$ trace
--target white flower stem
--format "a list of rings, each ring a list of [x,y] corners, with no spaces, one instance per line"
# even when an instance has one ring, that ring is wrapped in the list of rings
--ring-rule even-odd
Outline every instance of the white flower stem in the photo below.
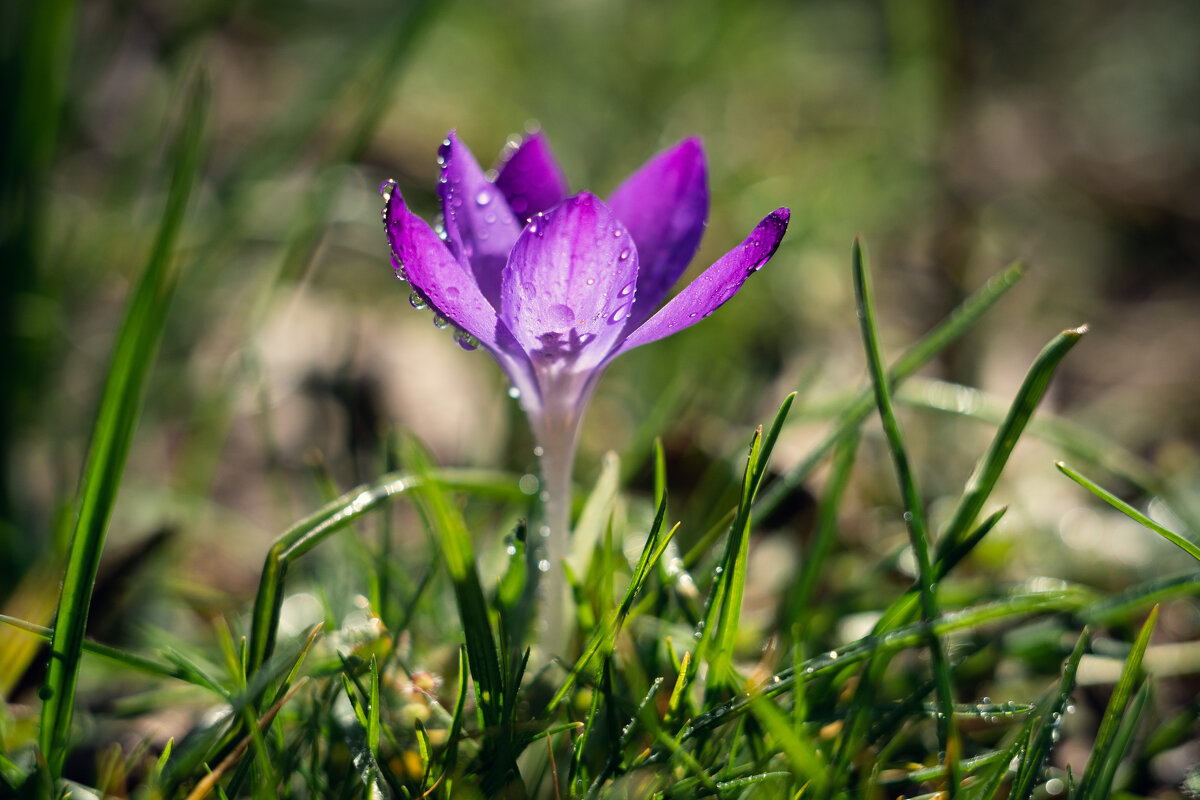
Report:
[[[568,408],[546,408],[538,429],[542,478],[543,522],[540,532],[544,548],[542,557],[548,562],[548,569],[541,576],[540,604],[544,627],[541,637],[546,658],[558,656],[568,660],[572,618],[574,604],[568,592],[563,567],[569,554],[570,536],[572,472],[580,425],[579,406],[572,402]]]

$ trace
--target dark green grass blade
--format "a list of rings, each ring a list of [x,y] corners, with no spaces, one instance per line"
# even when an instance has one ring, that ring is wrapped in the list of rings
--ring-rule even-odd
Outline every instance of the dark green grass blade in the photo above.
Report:
[[[404,452],[404,460],[422,480],[416,491],[419,510],[438,550],[442,555],[451,578],[464,634],[470,669],[485,725],[494,726],[501,722],[504,699],[504,687],[498,649],[476,563],[470,536],[460,512],[453,506],[440,486],[430,479],[431,467],[427,456],[419,445],[410,440]]]
[[[1119,594],[1102,599],[1088,607],[1080,616],[1083,622],[1089,625],[1108,625],[1122,621],[1152,605],[1183,597],[1192,597],[1200,595],[1200,573],[1185,573],[1187,574],[1155,578],[1137,585]]]
[[[1024,276],[1025,268],[1021,263],[1014,263],[992,278],[981,288],[956,307],[946,319],[897,359],[887,374],[888,385],[900,384],[964,334]],[[815,447],[805,459],[772,485],[758,502],[756,511],[761,514],[769,514],[806,479],[837,442],[859,427],[875,408],[872,390],[868,388],[859,393],[837,420],[832,431]]]
[[[905,509],[904,518],[918,566],[918,583],[923,619],[929,622],[938,616],[934,587],[935,579],[922,501],[911,470],[899,426],[891,402],[889,382],[884,369],[875,328],[868,261],[864,245],[856,239],[853,250],[853,273],[858,315],[876,402],[890,450]],[[948,662],[941,641],[932,631],[928,643],[942,711],[939,720],[939,737],[950,770],[947,782],[949,797],[953,798],[957,789],[958,777],[956,763],[957,746],[953,712],[953,693]]]
[[[983,775],[979,783],[975,784],[966,794],[970,800],[994,800],[1005,778],[1014,759],[1020,758],[1024,753],[1028,752],[1032,738],[1036,717],[1030,717],[1019,733],[988,772]]]
[[[1099,770],[1090,795],[1085,795],[1081,792],[1077,796],[1082,800],[1089,800],[1089,798],[1107,798],[1111,796],[1111,785],[1117,769],[1124,755],[1128,751],[1139,720],[1150,695],[1150,682],[1144,681],[1123,717],[1103,765]]]
[[[168,311],[179,273],[173,267],[175,242],[201,165],[209,91],[203,79],[196,79],[187,92],[181,130],[176,134],[172,158],[172,177],[165,208],[147,265],[130,299],[114,348],[77,501],[77,512],[58,609],[47,678],[41,694],[43,701],[39,742],[53,776],[59,776],[66,756],[78,673],[90,601],[111,514],[144,399],[147,382],[165,326]]]
[[[1135,687],[1141,676],[1141,666],[1158,614],[1158,607],[1154,606],[1143,626],[1126,661],[1104,714],[1086,767],[1079,784],[1078,797],[1082,800],[1089,800],[1094,797],[1099,800],[1107,796],[1107,786],[1101,787],[1098,782],[1106,764],[1114,757],[1118,762],[1123,751],[1113,749],[1119,726]]]
[[[1038,783],[1043,766],[1055,741],[1055,734],[1065,708],[1074,689],[1076,674],[1088,641],[1088,632],[1085,628],[1079,638],[1070,656],[1066,661],[1058,690],[1051,702],[1047,704],[1039,718],[1039,727],[1022,762],[1010,796],[1014,800],[1026,800],[1031,797]]]
[[[1195,559],[1200,560],[1200,546],[1183,536],[1168,529],[1151,519],[1098,485],[1061,462],[1056,462],[1056,467],[1064,474],[1127,516],[1171,542]]]
[[[987,450],[973,471],[951,519],[947,524],[938,543],[939,554],[957,545],[972,525],[995,486],[1017,442],[1045,394],[1051,379],[1062,360],[1087,331],[1086,325],[1076,329],[1064,331],[1051,340],[1038,355],[1027,373],[1005,418],[999,427]]]

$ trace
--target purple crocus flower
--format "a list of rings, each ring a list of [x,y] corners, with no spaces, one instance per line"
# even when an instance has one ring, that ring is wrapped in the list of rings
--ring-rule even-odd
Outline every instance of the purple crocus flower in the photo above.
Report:
[[[439,149],[440,178],[438,187],[445,224],[441,236],[410,211],[391,180],[381,188],[388,200],[383,215],[397,275],[410,281],[416,305],[427,304],[459,329],[459,342],[469,348],[482,344],[500,364],[520,394],[538,444],[544,479],[546,558],[541,562],[551,588],[544,594],[552,643],[561,638],[563,595],[559,565],[566,554],[571,469],[580,421],[592,390],[607,364],[620,354],[688,328],[723,305],[774,254],[787,227],[789,210],[781,207],[764,218],[751,233],[669,301],[659,307],[696,252],[706,223],[708,202],[704,156],[699,140],[689,139],[656,156],[624,182],[605,203],[586,191],[572,196],[544,137],[535,132],[516,148],[493,178],[482,170],[469,150],[451,132]]]

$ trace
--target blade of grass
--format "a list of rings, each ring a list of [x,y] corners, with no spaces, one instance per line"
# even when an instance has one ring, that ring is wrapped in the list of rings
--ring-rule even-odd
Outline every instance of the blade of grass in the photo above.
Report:
[[[77,501],[77,511],[56,618],[47,678],[40,694],[43,700],[39,743],[53,778],[59,777],[66,757],[77,681],[89,608],[108,525],[143,404],[148,379],[165,326],[168,310],[179,277],[173,259],[176,240],[201,166],[209,92],[204,78],[195,78],[186,93],[180,130],[175,135],[172,157],[172,177],[163,214],[147,265],[131,296],[114,347]]]
[[[1100,798],[1107,798],[1111,796],[1111,785],[1117,769],[1124,755],[1128,750],[1143,710],[1150,696],[1150,681],[1144,681],[1122,719],[1102,768],[1098,772],[1091,797]],[[1087,796],[1081,793],[1077,796],[1086,800]]]
[[[972,525],[995,486],[1017,442],[1045,394],[1051,379],[1062,360],[1087,331],[1087,325],[1064,331],[1053,338],[1037,356],[1018,390],[1005,418],[998,428],[987,450],[975,466],[953,515],[938,540],[938,556],[956,546]]]
[[[1020,768],[1009,797],[1015,800],[1028,800],[1036,787],[1043,766],[1055,741],[1062,714],[1075,685],[1075,677],[1088,641],[1088,631],[1085,627],[1065,664],[1059,687],[1052,702],[1047,704],[1039,718],[1039,726]]]
[[[877,405],[891,454],[905,510],[904,517],[912,548],[917,560],[919,589],[923,619],[927,622],[935,619],[938,615],[930,547],[922,503],[909,463],[899,426],[892,406],[888,379],[885,373],[878,343],[871,297],[869,266],[865,246],[856,238],[852,253],[853,277],[862,336]],[[956,759],[958,748],[953,712],[953,693],[948,662],[940,639],[931,629],[928,643],[942,711],[938,721],[939,740],[949,768],[947,784],[948,797],[955,797],[959,780]]]
[[[1088,800],[1093,797],[1099,800],[1108,796],[1107,787],[1101,787],[1098,781],[1107,763],[1114,755],[1112,748],[1120,725],[1135,686],[1141,676],[1141,666],[1158,614],[1158,606],[1155,606],[1144,623],[1123,668],[1105,711],[1086,767],[1079,784],[1078,798]],[[1116,751],[1115,756],[1119,761],[1121,751]],[[1090,793],[1093,788],[1097,789],[1097,793]]]
[[[1054,464],[1064,474],[1122,513],[1174,544],[1196,560],[1200,561],[1200,546],[1183,536],[1168,529],[1161,525],[1060,461]]]
[[[470,536],[460,512],[453,506],[440,486],[428,478],[432,473],[428,456],[416,442],[410,439],[404,447],[404,460],[422,481],[416,488],[417,507],[433,540],[436,551],[441,553],[451,578],[465,638],[469,665],[485,727],[500,725],[504,700],[504,688],[498,648],[489,617],[487,605],[480,581]]]
[[[1017,261],[999,273],[952,311],[946,319],[897,359],[887,374],[888,385],[900,384],[964,334],[1024,276],[1025,267]],[[875,407],[871,388],[861,391],[837,420],[832,431],[812,450],[806,458],[770,486],[758,502],[757,513],[766,515],[772,512],[806,479],[837,442],[859,427]]]

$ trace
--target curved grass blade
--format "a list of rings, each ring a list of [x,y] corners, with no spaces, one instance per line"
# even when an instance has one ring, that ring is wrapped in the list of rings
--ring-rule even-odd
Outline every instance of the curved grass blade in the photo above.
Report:
[[[179,275],[174,266],[174,249],[194,184],[201,167],[209,93],[204,78],[195,79],[187,91],[181,128],[175,136],[172,158],[172,175],[165,208],[147,264],[131,296],[115,343],[77,501],[77,511],[58,608],[47,678],[43,690],[39,743],[53,777],[59,777],[66,757],[76,687],[89,607],[110,518],[141,411],[147,385]]]
[[[1102,720],[1086,767],[1079,784],[1078,797],[1082,800],[1088,800],[1093,797],[1100,799],[1108,796],[1107,785],[1101,786],[1099,780],[1110,760],[1119,761],[1123,750],[1114,750],[1113,745],[1135,685],[1141,676],[1141,666],[1158,614],[1158,606],[1155,606],[1142,627],[1115,686]]]
[[[897,359],[887,373],[888,385],[899,385],[964,334],[1025,275],[1025,266],[1019,262],[1015,262],[995,276],[952,311],[948,317]],[[756,512],[766,515],[772,512],[806,479],[835,444],[861,425],[874,408],[872,390],[868,388],[860,392],[839,417],[832,431],[810,452],[808,456],[772,485],[758,502]]]
[[[930,552],[930,546],[921,499],[909,463],[898,422],[895,416],[875,329],[868,260],[864,245],[856,238],[852,253],[853,276],[860,325],[876,402],[890,450],[905,509],[904,518],[918,566],[918,585],[923,619],[928,622],[938,617],[934,586],[935,578]],[[953,693],[948,662],[940,639],[931,630],[928,643],[942,711],[938,721],[939,739],[950,769],[947,784],[949,797],[953,798],[957,790],[958,778],[955,755],[957,748],[953,711]]]
[[[1092,481],[1059,461],[1054,463],[1061,472],[1127,516],[1174,544],[1196,560],[1200,561],[1200,546],[1185,537],[1166,528],[1115,496]]]

